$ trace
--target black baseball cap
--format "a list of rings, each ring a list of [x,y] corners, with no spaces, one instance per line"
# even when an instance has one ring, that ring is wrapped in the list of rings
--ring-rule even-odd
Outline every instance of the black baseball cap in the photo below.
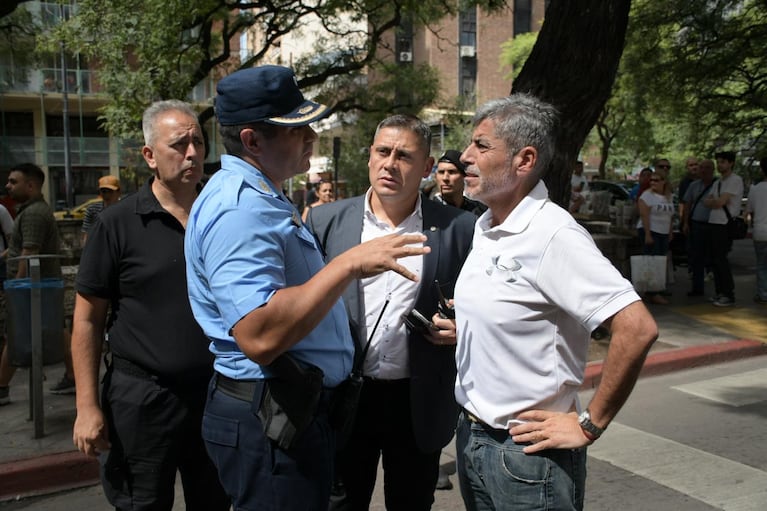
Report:
[[[223,78],[217,85],[217,95],[215,99],[215,113],[221,126],[234,126],[257,122],[262,122],[283,126],[304,126],[328,116],[332,112],[327,106],[305,99],[298,86],[294,72],[287,67],[269,65],[239,70]]]
[[[438,160],[438,162],[447,162],[453,164],[458,170],[464,174],[466,173],[466,165],[460,160],[461,152],[454,150],[448,150],[443,153]]]

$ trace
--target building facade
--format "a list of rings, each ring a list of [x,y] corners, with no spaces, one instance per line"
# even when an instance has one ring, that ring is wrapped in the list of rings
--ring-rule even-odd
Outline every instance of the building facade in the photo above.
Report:
[[[109,136],[101,127],[99,110],[107,103],[99,85],[98,68],[79,55],[55,54],[33,68],[19,66],[11,56],[0,54],[0,184],[4,184],[11,165],[27,161],[35,162],[45,170],[47,177],[44,193],[51,204],[63,208],[70,199],[74,206],[96,195],[98,177],[108,173],[126,178],[123,168],[143,168],[138,142],[127,143]],[[427,64],[438,71],[440,79],[440,99],[421,114],[435,129],[435,150],[441,150],[439,134],[444,133],[443,117],[446,111],[460,104],[470,113],[477,104],[509,93],[511,85],[499,63],[501,44],[517,34],[541,29],[546,0],[508,0],[506,7],[491,14],[475,6],[443,20],[430,28],[405,22],[387,35],[380,50],[385,58],[392,58],[401,65]],[[267,52],[267,60],[289,66],[294,59],[314,50],[312,35],[318,29],[309,23],[302,30],[282,36],[279,46]],[[62,5],[53,1],[29,1],[21,5],[43,24],[52,26],[76,13],[77,2]],[[243,62],[249,56],[248,48],[260,48],[258,30],[244,33],[238,41],[232,41]],[[188,98],[192,101],[208,101],[215,93],[214,81],[210,79],[199,85]],[[220,150],[217,146],[215,130],[211,129],[211,152],[208,161],[217,160]],[[331,119],[319,128],[334,130],[336,125]],[[124,183],[128,191],[139,183]]]
[[[10,167],[17,163],[34,162],[46,172],[46,181],[43,191],[49,203],[57,209],[65,209],[97,196],[99,177],[110,174],[122,177],[124,190],[130,192],[140,185],[139,179],[128,179],[123,169],[147,169],[140,153],[141,141],[124,141],[111,136],[101,127],[100,110],[108,102],[100,87],[98,67],[89,63],[85,57],[62,51],[45,58],[33,65],[16,62],[12,53],[0,52],[0,186],[0,195],[4,193]],[[41,27],[51,27],[77,13],[77,0],[71,0],[67,5],[51,1],[32,1],[21,4],[17,9],[26,9]],[[190,101],[207,102],[215,92],[212,79],[199,84],[190,95]],[[67,197],[67,180],[71,193]]]

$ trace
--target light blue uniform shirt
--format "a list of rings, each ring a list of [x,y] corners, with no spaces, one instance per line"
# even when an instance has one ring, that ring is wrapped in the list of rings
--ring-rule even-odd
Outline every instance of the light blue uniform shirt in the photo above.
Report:
[[[238,321],[250,312],[266,304],[278,290],[304,284],[324,266],[322,255],[312,235],[303,224],[295,208],[287,199],[259,170],[237,157],[223,155],[222,169],[213,175],[194,203],[186,228],[185,251],[189,297],[194,316],[211,342],[210,349],[215,356],[214,368],[217,372],[234,379],[253,379],[269,377],[268,371],[244,355],[229,332]],[[299,360],[317,366],[325,373],[324,386],[334,387],[350,374],[354,349],[344,306],[340,298],[322,322],[289,351]]]

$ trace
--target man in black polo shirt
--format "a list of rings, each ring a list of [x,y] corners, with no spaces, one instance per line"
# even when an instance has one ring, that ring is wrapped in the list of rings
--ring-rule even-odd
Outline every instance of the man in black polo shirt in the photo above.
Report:
[[[100,457],[102,482],[108,501],[118,509],[172,510],[177,469],[181,474],[187,510],[229,510],[230,502],[219,483],[217,473],[204,448],[200,432],[207,386],[212,374],[212,356],[207,348],[208,342],[192,314],[187,295],[183,247],[186,222],[202,176],[205,148],[196,113],[185,103],[173,100],[154,103],[144,112],[143,127],[145,142],[142,155],[155,174],[137,193],[104,210],[88,235],[76,281],[77,292],[72,346],[77,388],[77,414],[73,436],[75,445],[85,454]],[[104,379],[101,407],[98,396],[99,363],[108,305],[112,311],[108,323],[108,343],[111,357]]]

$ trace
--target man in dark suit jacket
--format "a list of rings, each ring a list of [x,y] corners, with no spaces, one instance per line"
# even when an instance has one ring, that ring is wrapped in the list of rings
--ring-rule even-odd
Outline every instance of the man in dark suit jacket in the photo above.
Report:
[[[347,443],[338,456],[337,477],[346,493],[331,502],[331,509],[367,510],[374,487],[379,459],[383,455],[386,507],[390,510],[429,510],[433,502],[441,449],[452,439],[458,411],[454,399],[455,361],[455,332],[453,324],[436,315],[439,298],[435,280],[446,297],[452,297],[455,280],[470,248],[476,216],[470,213],[421,198],[419,192],[420,179],[428,176],[434,163],[429,153],[431,135],[428,126],[414,116],[396,115],[383,120],[377,128],[368,163],[371,187],[366,195],[311,208],[307,221],[329,260],[366,240],[394,233],[424,233],[431,251],[422,257],[402,258],[399,263],[420,276],[417,283],[408,282],[391,272],[355,282],[347,288],[343,296],[357,344],[356,356],[361,358],[366,342],[370,342],[363,364],[365,378],[355,423]],[[440,328],[424,334],[407,327],[401,317],[415,308]]]

